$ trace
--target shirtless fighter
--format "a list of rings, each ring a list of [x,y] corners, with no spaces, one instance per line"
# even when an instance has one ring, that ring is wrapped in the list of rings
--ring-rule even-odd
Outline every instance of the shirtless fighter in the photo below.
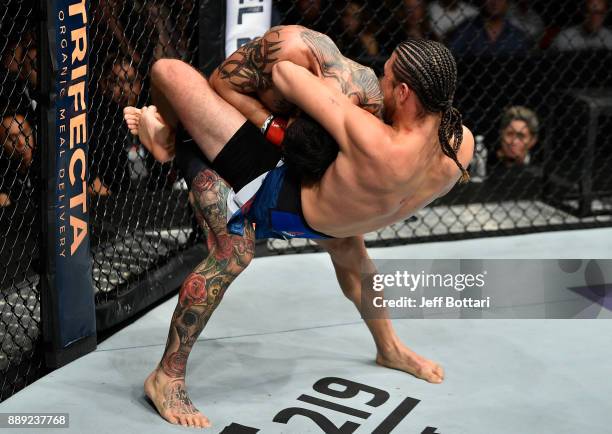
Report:
[[[331,254],[343,292],[361,309],[361,273],[374,270],[362,268],[362,259],[367,258],[361,235],[408,216],[451,189],[458,179],[467,177],[465,171],[473,152],[473,139],[470,132],[462,127],[460,115],[452,106],[456,77],[455,61],[446,48],[433,42],[411,40],[399,45],[385,65],[385,75],[381,82],[386,117],[391,126],[353,104],[325,75],[317,76],[304,67],[285,61],[274,62],[269,75],[270,84],[285,100],[303,110],[333,135],[341,150],[318,184],[303,186],[279,163],[280,151],[262,138],[258,130],[233,107],[218,96],[199,73],[179,60],[159,60],[152,69],[152,81],[164,100],[159,112],[145,108],[127,123],[148,148],[172,149],[174,122],[179,119],[213,166],[192,171],[191,185],[198,218],[209,227],[209,256],[186,280],[181,289],[162,361],[145,381],[145,391],[164,418],[171,422],[192,426],[209,426],[209,421],[196,409],[188,398],[184,379],[187,359],[193,345],[230,283],[248,264],[253,256],[255,234],[251,222],[256,222],[261,236],[302,236],[318,238]],[[440,366],[419,356],[404,346],[396,336],[388,319],[366,320],[377,345],[377,363],[408,372],[432,382],[441,382],[444,374]],[[257,195],[233,215],[233,224],[227,225],[228,206],[232,201],[231,192],[239,192],[262,176]],[[292,139],[289,127],[286,139]]]

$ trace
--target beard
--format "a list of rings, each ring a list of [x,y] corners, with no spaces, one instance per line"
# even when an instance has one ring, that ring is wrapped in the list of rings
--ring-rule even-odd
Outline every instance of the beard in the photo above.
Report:
[[[393,122],[393,117],[395,113],[395,105],[392,101],[390,102],[384,100],[383,103],[382,114],[382,118],[385,123],[391,125]]]

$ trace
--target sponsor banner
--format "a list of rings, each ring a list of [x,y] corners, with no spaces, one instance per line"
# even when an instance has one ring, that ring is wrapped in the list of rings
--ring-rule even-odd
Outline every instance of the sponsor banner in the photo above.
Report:
[[[226,57],[230,55],[240,47],[251,40],[264,34],[270,28],[271,22],[271,18],[272,4],[271,0],[227,0],[226,19],[226,36],[225,51]]]
[[[51,290],[57,316],[55,328],[60,347],[65,347],[82,338],[95,334],[95,310],[90,257],[87,185],[88,126],[87,121],[87,83],[89,69],[88,8],[87,0],[53,0],[49,4],[51,52],[53,59],[55,107],[55,142],[50,149],[49,198],[49,228],[51,273],[52,277]]]

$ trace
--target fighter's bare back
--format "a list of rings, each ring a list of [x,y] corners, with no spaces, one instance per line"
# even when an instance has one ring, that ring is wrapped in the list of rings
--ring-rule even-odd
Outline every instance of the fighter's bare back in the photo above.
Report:
[[[301,195],[304,215],[308,223],[316,230],[340,238],[371,232],[406,218],[452,189],[462,175],[456,164],[442,152],[438,136],[441,119],[439,115],[420,118],[414,113],[401,112],[389,126],[376,117],[350,103],[344,95],[321,85],[320,80],[304,69],[288,62],[281,62],[274,67],[273,76],[276,85],[283,94],[322,124],[336,139],[340,148],[339,155],[326,171],[320,182],[312,186],[302,186]],[[458,152],[458,159],[466,168],[473,156],[474,140],[470,131],[463,126],[463,142]],[[391,67],[392,57],[385,65],[385,78],[382,82],[384,97],[395,98],[393,89],[385,89],[393,80]],[[385,108],[390,104],[385,99]]]

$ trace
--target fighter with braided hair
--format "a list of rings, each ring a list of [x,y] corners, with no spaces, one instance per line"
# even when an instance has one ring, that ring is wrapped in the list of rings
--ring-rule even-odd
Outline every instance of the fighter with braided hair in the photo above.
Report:
[[[393,77],[392,82],[394,86],[402,82],[407,84],[416,94],[421,104],[419,115],[421,118],[428,114],[442,113],[438,136],[443,153],[454,161],[461,171],[461,182],[466,182],[469,178],[467,171],[458,159],[457,154],[463,140],[463,132],[462,117],[459,111],[452,105],[456,84],[457,68],[454,60],[446,48],[440,44],[425,40],[413,39],[399,44],[394,51],[395,58],[392,64]],[[428,67],[428,61],[438,67]],[[453,145],[450,144],[453,137],[455,139]]]
[[[153,65],[151,76],[156,107],[128,110],[125,118],[130,129],[148,149],[172,154],[176,146],[176,160],[189,145],[178,136],[178,120],[193,139],[191,143],[205,156],[205,161],[190,157],[176,163],[184,173],[194,197],[194,208],[201,225],[208,227],[209,256],[183,282],[162,360],[145,381],[145,391],[163,417],[173,423],[195,426],[208,426],[209,422],[195,407],[188,396],[185,381],[186,366],[191,349],[231,283],[249,264],[254,254],[254,238],[312,238],[329,252],[342,290],[362,314],[376,344],[376,362],[383,366],[404,371],[432,383],[442,383],[445,373],[440,365],[417,354],[401,342],[388,317],[368,318],[367,292],[362,299],[362,275],[377,273],[366,251],[363,235],[408,217],[447,192],[460,180],[467,180],[465,169],[472,158],[474,143],[471,132],[461,125],[460,115],[452,106],[456,83],[456,68],[453,57],[445,47],[435,42],[410,40],[400,44],[385,65],[381,85],[385,121],[355,104],[347,87],[347,78],[330,72],[341,54],[329,39],[306,29],[303,37],[312,43],[317,59],[325,59],[326,74],[318,75],[291,61],[277,61],[266,70],[266,76],[265,93],[273,92],[305,113],[332,136],[338,147],[336,159],[321,169],[322,176],[316,182],[306,183],[282,162],[281,149],[268,141],[241,110],[222,98],[199,72],[179,60],[161,59]],[[295,122],[286,129],[283,145],[301,141],[313,131]],[[227,68],[228,77],[254,78],[245,72]]]
[[[384,75],[380,82],[383,95],[383,121],[353,104],[340,92],[329,86],[302,67],[290,62],[280,62],[274,65],[272,75],[274,85],[287,101],[299,107],[328,131],[337,142],[340,150],[336,159],[325,172],[319,183],[302,188],[301,195],[304,218],[313,229],[337,237],[347,237],[372,231],[406,218],[451,190],[458,181],[467,182],[469,176],[466,170],[473,156],[474,142],[472,133],[463,125],[460,113],[453,105],[457,79],[457,67],[451,52],[442,44],[429,40],[409,39],[399,44],[384,66]]]

